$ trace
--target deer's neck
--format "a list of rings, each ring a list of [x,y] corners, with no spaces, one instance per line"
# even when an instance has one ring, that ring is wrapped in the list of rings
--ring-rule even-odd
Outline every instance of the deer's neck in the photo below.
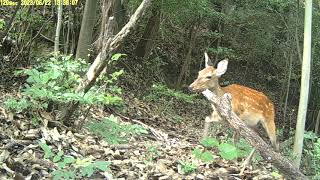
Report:
[[[208,89],[211,91],[215,94],[220,97],[224,95],[225,92],[224,92],[222,88],[219,84],[214,88]]]

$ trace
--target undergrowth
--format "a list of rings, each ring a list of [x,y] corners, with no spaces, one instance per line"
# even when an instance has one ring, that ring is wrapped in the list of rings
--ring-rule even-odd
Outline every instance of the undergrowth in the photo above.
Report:
[[[47,145],[46,141],[41,142],[40,140],[39,144],[40,148],[44,151],[44,159],[51,161],[55,164],[56,168],[52,172],[51,170],[52,179],[54,180],[67,179],[82,179],[86,177],[89,178],[96,172],[101,171],[108,171],[109,169],[110,162],[104,161],[95,161],[91,158],[89,157],[85,158],[74,158],[73,156],[65,155],[65,154],[61,149],[59,152],[55,153],[53,152],[51,147]],[[112,177],[110,173],[110,177]]]
[[[129,124],[127,124],[119,122],[118,118],[112,115],[109,115],[111,116],[105,118],[103,121],[99,122],[89,122],[87,126],[92,133],[100,137],[101,137],[109,143],[112,144],[119,144],[128,142],[128,139],[132,136],[136,135],[147,134],[148,132],[146,129],[139,125],[133,124],[135,125]]]
[[[122,104],[122,100],[119,96],[121,93],[121,89],[115,85],[119,77],[123,74],[122,70],[114,72],[99,79],[104,82],[101,86],[98,81],[87,93],[81,92],[76,92],[76,89],[82,80],[80,74],[85,72],[89,69],[89,64],[80,59],[77,60],[73,59],[71,55],[67,56],[60,55],[56,56],[50,56],[39,59],[37,65],[29,69],[20,70],[15,73],[18,76],[27,76],[26,84],[21,93],[21,97],[8,97],[4,103],[7,110],[17,113],[24,112],[32,113],[32,112],[40,110],[46,110],[51,111],[72,101],[76,101],[85,106],[100,105],[118,106]],[[120,56],[116,56],[115,58],[120,58]]]

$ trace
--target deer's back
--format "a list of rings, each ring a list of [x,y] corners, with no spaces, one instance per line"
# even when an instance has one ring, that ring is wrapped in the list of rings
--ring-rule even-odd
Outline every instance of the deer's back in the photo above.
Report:
[[[242,86],[237,84],[233,84],[222,88],[225,93],[230,93],[232,96],[232,107],[234,112],[242,119],[246,121],[248,125],[252,125],[252,126],[256,125],[257,122],[262,120],[262,121],[266,120],[267,121],[274,121],[274,106],[271,100],[263,93],[248,87]]]

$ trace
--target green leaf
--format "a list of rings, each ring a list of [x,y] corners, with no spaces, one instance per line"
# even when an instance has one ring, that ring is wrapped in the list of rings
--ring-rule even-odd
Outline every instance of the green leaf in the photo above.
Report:
[[[181,161],[180,160],[181,168],[184,174],[189,174],[197,169],[197,165],[193,163]]]
[[[197,148],[193,150],[192,153],[197,159],[201,159],[202,154],[202,150],[198,148]]]
[[[45,143],[39,142],[39,146],[41,147],[45,154],[44,158],[47,159],[53,157],[51,156],[55,156],[54,155],[50,147]]]
[[[82,176],[87,176],[88,177],[93,176],[91,175],[95,172],[94,167],[94,166],[95,165],[91,164],[85,167],[83,167],[80,169]]]
[[[120,59],[122,56],[126,56],[126,54],[116,53],[118,54],[114,54],[111,59],[112,61],[116,61]]]
[[[71,179],[75,179],[75,172],[73,171],[59,170],[54,171],[52,172],[53,178],[55,180],[59,180],[63,179],[66,180]]]
[[[205,147],[210,148],[214,147],[219,145],[219,143],[217,139],[209,137],[202,139],[200,143]]]
[[[0,19],[0,30],[2,30],[4,28],[5,24],[5,23],[4,19]]]
[[[58,162],[57,164],[60,169],[63,169],[66,165],[66,164],[63,160],[62,162]]]
[[[84,167],[88,166],[92,164],[92,159],[90,158],[86,158],[82,159],[78,158],[78,160],[77,158],[74,166],[77,168],[80,167]]]
[[[61,158],[64,153],[63,151],[59,151],[55,157],[54,155],[53,162],[55,163],[61,160]]]
[[[74,157],[70,156],[64,156],[64,158],[63,162],[66,164],[74,163],[76,160],[75,161]]]
[[[203,152],[201,156],[201,160],[202,160],[206,162],[211,162],[213,160],[213,156],[211,152],[207,151],[206,151],[204,152]]]
[[[231,160],[236,158],[238,157],[238,153],[237,149],[234,145],[227,143],[222,143],[224,144],[220,144],[219,147],[220,152],[218,153],[222,156],[221,157],[227,160]]]
[[[102,161],[96,161],[95,163],[94,161],[94,166],[102,171],[106,171],[107,170],[109,165],[110,165],[110,162]]]
[[[274,171],[270,174],[273,176],[273,177],[279,179],[281,176],[278,172]]]

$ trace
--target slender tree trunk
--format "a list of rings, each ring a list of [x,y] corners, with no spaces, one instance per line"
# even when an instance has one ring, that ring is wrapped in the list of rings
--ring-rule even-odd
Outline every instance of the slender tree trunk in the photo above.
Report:
[[[66,39],[64,47],[64,53],[67,54],[68,54],[68,52],[70,41],[71,25],[71,17],[72,15],[71,10],[71,6],[69,6],[68,9],[68,19],[67,28],[67,32]]]
[[[312,21],[312,0],[306,0],[305,3],[305,11],[304,34],[304,48],[303,53],[302,72],[301,83],[300,94],[299,107],[296,128],[294,147],[293,150],[296,158],[295,159],[295,164],[298,168],[300,165],[302,154],[305,125],[307,111],[308,103],[309,91],[310,81],[311,59],[311,39],[312,25],[311,27]]]
[[[318,134],[319,130],[320,120],[320,109],[319,109],[316,120],[315,129],[315,134]]]
[[[184,79],[185,79],[188,73],[189,66],[191,62],[192,58],[191,59],[192,51],[192,50],[195,44],[196,36],[196,25],[192,25],[189,30],[189,40],[188,38],[189,43],[185,58],[182,65],[180,73],[178,77],[177,84],[176,82],[176,87],[181,87]]]
[[[302,58],[300,45],[299,40],[298,26],[299,14],[300,5],[299,1],[301,0],[297,0],[297,10],[296,14],[295,29],[295,40],[296,44],[297,52],[299,59],[299,60],[302,65]]]
[[[123,5],[123,0],[115,0],[114,4],[113,2],[114,8],[113,8],[114,10],[113,15],[115,18],[117,24],[117,28],[115,33],[119,32],[121,29],[125,24],[125,13],[126,13],[125,9]]]
[[[285,98],[284,108],[283,115],[284,122],[285,120],[286,122],[285,124],[289,124],[288,123],[286,120],[287,114],[288,99],[289,97],[290,84],[291,80],[292,68],[292,56],[290,53],[289,58],[289,67],[288,67],[289,69],[287,83]],[[289,133],[290,128],[289,128],[291,124],[290,122],[288,127],[288,125],[284,125],[287,126],[283,129],[286,131],[288,131],[283,133],[286,133],[284,134]]]
[[[58,17],[56,30],[55,37],[54,48],[54,52],[55,54],[59,52],[60,34],[62,23],[62,17],[63,5],[63,1],[61,0],[59,5],[58,8]]]
[[[79,58],[86,59],[84,60],[88,61],[89,57],[88,58],[89,51],[92,41],[92,34],[95,22],[96,8],[97,8],[98,0],[86,0],[86,2],[83,17],[80,31],[79,38],[78,42],[76,55],[76,59]]]

